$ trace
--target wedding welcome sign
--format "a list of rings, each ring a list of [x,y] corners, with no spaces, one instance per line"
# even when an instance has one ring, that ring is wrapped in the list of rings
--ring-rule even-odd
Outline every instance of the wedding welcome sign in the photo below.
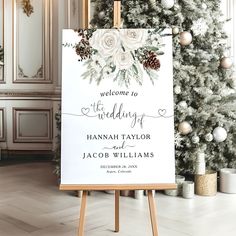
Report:
[[[146,29],[90,29],[86,30],[63,30],[63,70],[62,93],[62,136],[61,185],[118,185],[173,184],[175,180],[174,131],[173,84],[172,39],[168,29],[162,32],[156,30]]]

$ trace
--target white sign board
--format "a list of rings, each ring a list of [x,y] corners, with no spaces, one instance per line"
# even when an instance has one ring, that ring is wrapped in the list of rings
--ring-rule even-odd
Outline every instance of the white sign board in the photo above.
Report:
[[[173,81],[172,46],[172,36],[160,36],[155,30],[139,29],[104,29],[102,30],[82,30],[78,32],[71,30],[63,30],[63,70],[62,93],[62,149],[61,172],[61,184],[79,185],[142,184],[175,183],[174,130]]]

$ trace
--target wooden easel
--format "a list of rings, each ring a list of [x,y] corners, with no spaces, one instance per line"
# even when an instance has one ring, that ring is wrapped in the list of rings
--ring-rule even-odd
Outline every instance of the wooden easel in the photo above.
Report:
[[[85,214],[86,204],[88,191],[91,190],[115,190],[115,228],[114,232],[119,232],[120,228],[119,219],[119,210],[120,194],[120,190],[147,190],[148,192],[148,196],[149,208],[152,230],[153,236],[158,236],[157,214],[155,200],[152,193],[152,190],[159,190],[176,189],[176,184],[150,184],[144,185],[138,184],[136,185],[60,185],[60,190],[81,190],[83,191],[81,203],[80,214],[78,234],[78,236],[84,236]]]
[[[84,236],[85,214],[86,206],[88,191],[93,190],[115,190],[115,228],[114,232],[119,232],[120,228],[120,222],[119,224],[120,214],[120,190],[148,190],[148,196],[149,208],[152,230],[153,236],[158,236],[157,214],[155,200],[152,193],[152,190],[157,190],[176,189],[176,184],[172,184],[163,184],[131,185],[60,185],[60,190],[72,190],[83,191],[81,202],[80,214],[79,223],[78,236]],[[83,12],[82,22],[83,28],[89,28],[90,10],[90,5],[89,0],[82,0],[83,8],[82,6]],[[114,0],[114,27],[119,28],[121,24],[121,0]]]

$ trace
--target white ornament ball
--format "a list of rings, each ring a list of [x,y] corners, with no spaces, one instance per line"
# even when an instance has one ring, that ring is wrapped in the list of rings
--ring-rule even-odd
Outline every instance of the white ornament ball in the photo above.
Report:
[[[192,141],[194,144],[198,144],[200,140],[200,138],[199,137],[195,135],[195,136],[192,137]]]
[[[177,85],[174,87],[174,91],[176,95],[177,93],[177,95],[181,93],[182,91],[181,92],[181,87]]]
[[[202,9],[206,10],[208,8],[207,4],[203,3],[202,5]]]
[[[192,34],[186,31],[182,32],[180,34],[180,44],[183,46],[187,46],[191,44],[192,40]]]
[[[186,101],[181,101],[181,103],[180,101],[178,105],[183,109],[187,109],[188,105],[187,105]]]
[[[192,132],[192,128],[190,124],[186,121],[182,122],[181,122],[178,127],[178,130],[181,134],[186,135]]]
[[[220,127],[218,127],[214,129],[213,132],[213,136],[215,141],[218,142],[222,142],[226,140],[227,136],[227,132],[224,128]]]
[[[209,133],[205,135],[205,139],[207,142],[211,142],[213,139],[213,135],[210,133]]]
[[[99,19],[103,19],[105,17],[105,13],[106,12],[102,11],[98,13],[98,17]]]
[[[220,66],[224,69],[230,69],[231,68],[233,64],[232,60],[228,57],[223,57],[220,62]]]
[[[161,0],[161,6],[162,4],[163,8],[168,9],[172,8],[174,6],[175,2],[174,0]]]
[[[172,29],[172,33],[175,35],[179,34],[179,28],[177,27],[173,27]]]

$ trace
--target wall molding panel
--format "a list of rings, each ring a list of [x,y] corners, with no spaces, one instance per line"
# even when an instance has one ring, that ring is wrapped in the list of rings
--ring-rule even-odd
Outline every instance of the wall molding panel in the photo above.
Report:
[[[4,108],[0,108],[0,142],[6,141],[5,140],[5,130],[6,132],[5,125],[5,120],[6,122],[5,117],[5,110]]]
[[[67,11],[65,7],[67,4],[67,0],[31,0],[30,3],[33,8],[23,9],[22,0],[0,0],[4,2],[4,82],[1,76],[0,79],[0,149],[14,151],[26,150],[33,151],[54,151],[57,146],[57,141],[56,136],[58,131],[56,126],[55,113],[58,112],[61,98],[61,51],[62,37],[61,30],[68,27]],[[78,7],[72,3],[75,12]],[[0,9],[2,10],[1,4]]]
[[[5,82],[4,79],[4,66],[1,66],[0,64],[0,84]]]
[[[29,15],[25,14],[23,10],[21,0],[13,0],[13,43],[14,47],[13,58],[13,83],[52,83],[51,65],[52,61],[51,53],[51,34],[52,4],[52,0],[31,1],[33,9],[33,13]]]
[[[5,29],[4,25],[5,19],[4,20],[5,16],[5,0],[0,0],[0,45],[3,49],[3,50],[5,49],[4,36],[4,29]],[[3,60],[0,60],[0,84],[3,83],[5,83],[4,68],[5,63],[4,62],[4,55],[3,56]],[[4,53],[4,51],[2,52]]]
[[[13,123],[14,143],[49,143],[53,142],[52,141],[52,110],[50,109],[37,109],[31,108],[33,109],[27,108],[28,109],[20,108],[13,108]]]
[[[80,13],[79,15],[80,9],[80,2],[77,0],[67,0],[67,17],[68,27],[72,29],[80,27],[79,26],[79,21],[80,19],[79,20]]]

